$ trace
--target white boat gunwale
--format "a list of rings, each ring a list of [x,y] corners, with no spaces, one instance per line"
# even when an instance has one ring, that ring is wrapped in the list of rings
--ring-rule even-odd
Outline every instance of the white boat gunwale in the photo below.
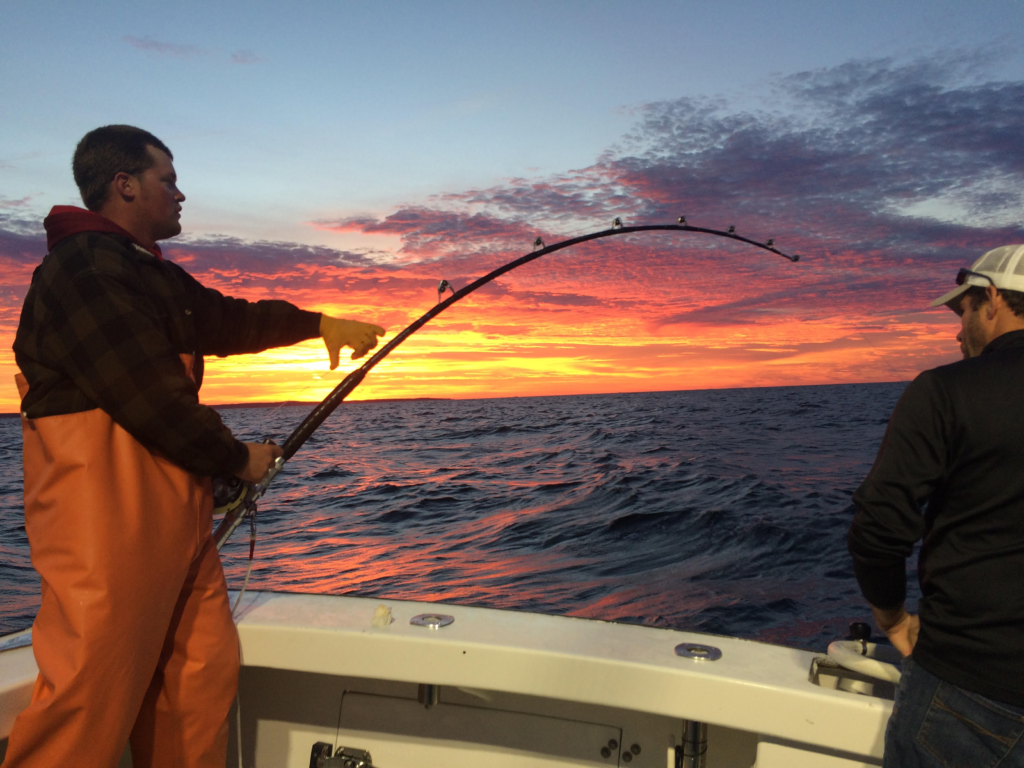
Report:
[[[754,733],[765,748],[798,748],[876,763],[882,753],[885,726],[892,709],[892,701],[819,687],[809,680],[811,661],[823,655],[758,641],[631,624],[509,610],[380,598],[252,591],[245,594],[236,618],[244,666],[363,679],[448,686],[606,707],[714,725]],[[8,735],[15,715],[28,702],[36,670],[30,647],[0,652],[0,740]],[[673,651],[679,643],[711,644],[723,652],[718,661],[681,658]],[[439,629],[411,625],[410,618],[423,612],[453,615],[453,624]],[[387,628],[370,625],[379,604],[390,607],[394,620]]]
[[[279,669],[490,690],[620,708],[681,719],[692,719],[827,749],[881,758],[885,725],[893,707],[889,700],[815,686],[809,679],[811,661],[821,654],[750,640],[623,623],[488,608],[376,598],[256,592],[245,596],[238,620],[244,664]],[[715,662],[676,657],[674,647],[682,642],[719,646],[724,656]],[[413,615],[439,612],[455,616],[453,625],[435,630],[408,624]],[[377,605],[391,606],[395,621],[387,628],[373,628],[370,622]]]

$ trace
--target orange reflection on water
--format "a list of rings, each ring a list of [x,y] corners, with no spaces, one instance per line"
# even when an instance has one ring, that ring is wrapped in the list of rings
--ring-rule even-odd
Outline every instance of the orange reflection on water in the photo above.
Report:
[[[572,592],[571,583],[557,587],[546,582],[530,587],[524,576],[572,568],[571,558],[549,551],[530,553],[505,551],[500,539],[510,525],[549,510],[539,507],[528,510],[502,510],[446,526],[443,540],[416,537],[408,532],[391,537],[339,533],[339,529],[356,530],[362,528],[356,516],[318,512],[303,513],[301,530],[290,528],[286,514],[260,533],[251,582],[253,588],[277,591],[296,591],[334,594],[385,595],[397,599],[483,603],[500,607],[513,607],[534,599],[549,599],[559,591]],[[230,581],[240,579],[245,570],[244,541],[230,544],[224,564]],[[274,503],[287,510],[288,499],[279,499]],[[515,595],[509,593],[509,584],[516,584]],[[462,542],[466,545],[452,547],[452,542]]]

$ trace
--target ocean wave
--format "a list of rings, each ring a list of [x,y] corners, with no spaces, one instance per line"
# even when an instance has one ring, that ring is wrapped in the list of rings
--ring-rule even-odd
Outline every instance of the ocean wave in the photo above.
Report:
[[[858,593],[844,545],[851,514],[850,496],[868,470],[902,384],[859,385],[456,401],[365,402],[338,409],[286,467],[261,505],[253,588],[447,601],[532,610],[760,638],[819,650],[869,611]],[[27,627],[38,604],[38,578],[31,569],[21,515],[19,451],[0,452],[0,585],[0,633]],[[245,439],[282,438],[307,415],[308,405],[223,411],[224,422]],[[249,548],[239,535],[222,552],[229,581],[240,581]],[[20,444],[18,420],[0,420],[7,447]]]

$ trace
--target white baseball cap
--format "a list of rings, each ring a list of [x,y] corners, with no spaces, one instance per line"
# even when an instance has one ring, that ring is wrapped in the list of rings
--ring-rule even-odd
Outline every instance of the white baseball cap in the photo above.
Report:
[[[931,302],[930,306],[935,307],[946,305],[958,298],[972,286],[985,287],[992,285],[998,289],[1024,292],[1024,245],[1014,244],[996,248],[987,252],[973,264],[970,270],[961,268],[956,277],[957,287],[948,293]]]

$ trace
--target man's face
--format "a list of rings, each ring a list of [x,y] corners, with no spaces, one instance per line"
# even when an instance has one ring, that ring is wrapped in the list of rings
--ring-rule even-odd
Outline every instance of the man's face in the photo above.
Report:
[[[166,153],[149,145],[147,150],[154,161],[153,165],[136,177],[139,183],[139,194],[136,202],[139,215],[150,227],[151,236],[154,241],[170,238],[181,233],[180,217],[181,203],[186,199],[176,186],[177,177],[171,160]]]
[[[975,310],[969,297],[963,296],[960,301],[958,312],[961,318],[961,330],[956,337],[960,345],[964,359],[980,355],[982,351],[988,342],[988,333],[983,321],[983,314],[987,304],[982,304]]]

